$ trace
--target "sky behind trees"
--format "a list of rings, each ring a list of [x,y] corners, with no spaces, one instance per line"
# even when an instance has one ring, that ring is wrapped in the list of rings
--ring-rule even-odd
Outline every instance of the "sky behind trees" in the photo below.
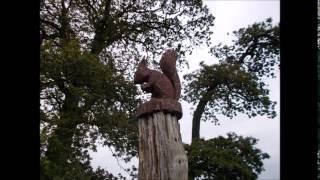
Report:
[[[279,106],[280,92],[279,69],[276,74],[277,78],[273,79],[266,79],[266,83],[269,85],[270,93],[270,99],[277,102],[275,109],[277,113],[277,117],[273,119],[269,119],[265,117],[258,116],[250,119],[244,115],[239,115],[230,120],[230,119],[221,116],[220,121],[220,126],[216,126],[212,123],[208,122],[201,122],[200,137],[207,139],[216,137],[220,135],[226,136],[227,132],[234,132],[239,135],[256,137],[255,138],[259,139],[257,147],[271,156],[270,159],[264,160],[264,166],[266,170],[259,175],[259,180],[275,180],[280,179],[280,115]],[[274,23],[278,23],[280,14],[280,1],[276,0],[267,0],[263,1],[259,0],[205,0],[204,3],[210,10],[215,17],[212,39],[213,45],[220,43],[230,43],[232,39],[231,35],[233,31],[257,22],[263,21],[269,17],[272,17]],[[125,176],[129,176],[120,166],[124,168],[129,167],[132,165],[138,166],[138,159],[133,159],[128,165],[119,160],[119,162],[111,155],[110,148],[98,146],[97,152],[91,152],[92,160],[92,164],[94,168],[99,166],[115,174],[121,173]],[[199,62],[203,61],[207,64],[217,63],[216,59],[208,53],[209,49],[204,45],[193,50],[193,54],[186,57],[190,68],[186,68],[179,74],[183,83],[182,76],[199,68]],[[191,140],[192,114],[192,105],[182,101],[183,112],[183,116],[180,122],[182,141],[189,144]]]

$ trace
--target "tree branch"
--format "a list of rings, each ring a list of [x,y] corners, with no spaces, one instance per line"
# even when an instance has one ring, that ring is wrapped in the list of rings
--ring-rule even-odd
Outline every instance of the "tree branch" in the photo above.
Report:
[[[213,84],[206,92],[201,98],[199,102],[195,111],[194,111],[192,123],[192,139],[191,143],[193,143],[195,140],[200,139],[200,123],[202,115],[205,109],[205,107],[209,101],[212,97],[213,93],[214,95],[214,89],[218,86],[215,84]]]
[[[95,28],[95,35],[93,39],[91,49],[91,53],[99,55],[98,54],[101,52],[105,45],[106,41],[106,33],[108,25],[108,21],[110,17],[110,12],[111,0],[107,0],[105,5],[102,19],[98,20],[94,26]]]
[[[58,27],[60,26],[50,21],[45,20],[41,18],[40,19],[40,23],[46,24],[54,28],[59,31],[61,30],[61,27]]]

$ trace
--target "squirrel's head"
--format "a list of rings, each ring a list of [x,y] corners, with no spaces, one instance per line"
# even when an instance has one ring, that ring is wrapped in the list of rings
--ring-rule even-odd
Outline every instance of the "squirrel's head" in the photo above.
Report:
[[[177,60],[178,56],[175,50],[171,49],[166,50],[163,54],[162,57],[163,58],[173,59],[175,62]]]
[[[147,66],[148,63],[147,62],[145,58],[143,58],[139,64],[134,76],[134,83],[136,84],[140,84],[146,82],[150,72],[149,73],[150,69]]]

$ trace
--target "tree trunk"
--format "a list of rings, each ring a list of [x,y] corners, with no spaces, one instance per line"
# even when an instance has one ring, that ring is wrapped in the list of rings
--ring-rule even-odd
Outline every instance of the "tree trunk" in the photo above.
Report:
[[[170,114],[165,114],[162,112],[156,112],[151,115],[145,118],[140,117],[138,122],[139,132],[139,180],[188,180],[188,162],[187,158],[182,142],[180,133],[180,129],[178,121],[176,117]]]
[[[199,104],[198,104],[196,109],[194,113],[194,115],[192,121],[192,141],[190,142],[194,142],[193,141],[200,138],[200,126],[202,113],[204,112],[205,107],[207,103],[207,101],[204,101],[200,100]]]
[[[192,123],[192,135],[191,144],[196,140],[200,139],[200,128],[201,118],[206,106],[210,99],[212,100],[213,90],[214,89],[216,85],[213,85],[213,87],[209,88],[202,98],[200,100],[197,106],[193,116]]]

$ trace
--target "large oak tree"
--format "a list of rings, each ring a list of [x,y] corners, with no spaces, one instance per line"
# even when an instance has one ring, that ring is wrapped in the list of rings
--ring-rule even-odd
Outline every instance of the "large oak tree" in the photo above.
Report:
[[[98,137],[104,145],[115,148],[114,155],[122,158],[127,161],[132,157],[137,155],[137,132],[134,114],[139,92],[132,82],[132,74],[137,63],[143,53],[148,52],[149,59],[156,63],[155,58],[166,48],[174,46],[181,56],[179,60],[179,65],[185,65],[184,56],[192,51],[192,47],[209,41],[214,18],[200,0],[190,1],[178,1],[174,0],[166,1],[137,1],[95,0],[40,0],[40,7],[40,72],[41,112],[40,116],[41,136],[41,179],[86,179],[111,178],[111,174],[101,169],[95,171],[91,168],[88,149],[95,150]]]
[[[233,133],[229,134],[227,138],[221,136],[206,140],[200,138],[200,121],[210,121],[218,125],[221,115],[236,119],[237,114],[242,113],[246,114],[250,118],[259,115],[265,115],[270,118],[276,117],[275,106],[276,102],[271,101],[269,97],[269,90],[264,80],[269,77],[275,78],[275,72],[279,66],[279,25],[273,25],[271,19],[267,19],[266,21],[255,23],[246,27],[233,32],[235,38],[232,45],[219,45],[211,48],[211,53],[219,59],[219,63],[211,65],[207,65],[202,62],[200,64],[200,69],[192,73],[185,75],[186,85],[184,91],[184,98],[187,102],[192,103],[196,106],[193,116],[192,129],[192,141],[191,146],[187,146],[190,170],[189,173],[191,179],[195,178],[218,179],[257,179],[259,174],[263,171],[263,160],[270,157],[268,154],[263,152],[255,147],[257,139],[250,137],[244,138]]]

